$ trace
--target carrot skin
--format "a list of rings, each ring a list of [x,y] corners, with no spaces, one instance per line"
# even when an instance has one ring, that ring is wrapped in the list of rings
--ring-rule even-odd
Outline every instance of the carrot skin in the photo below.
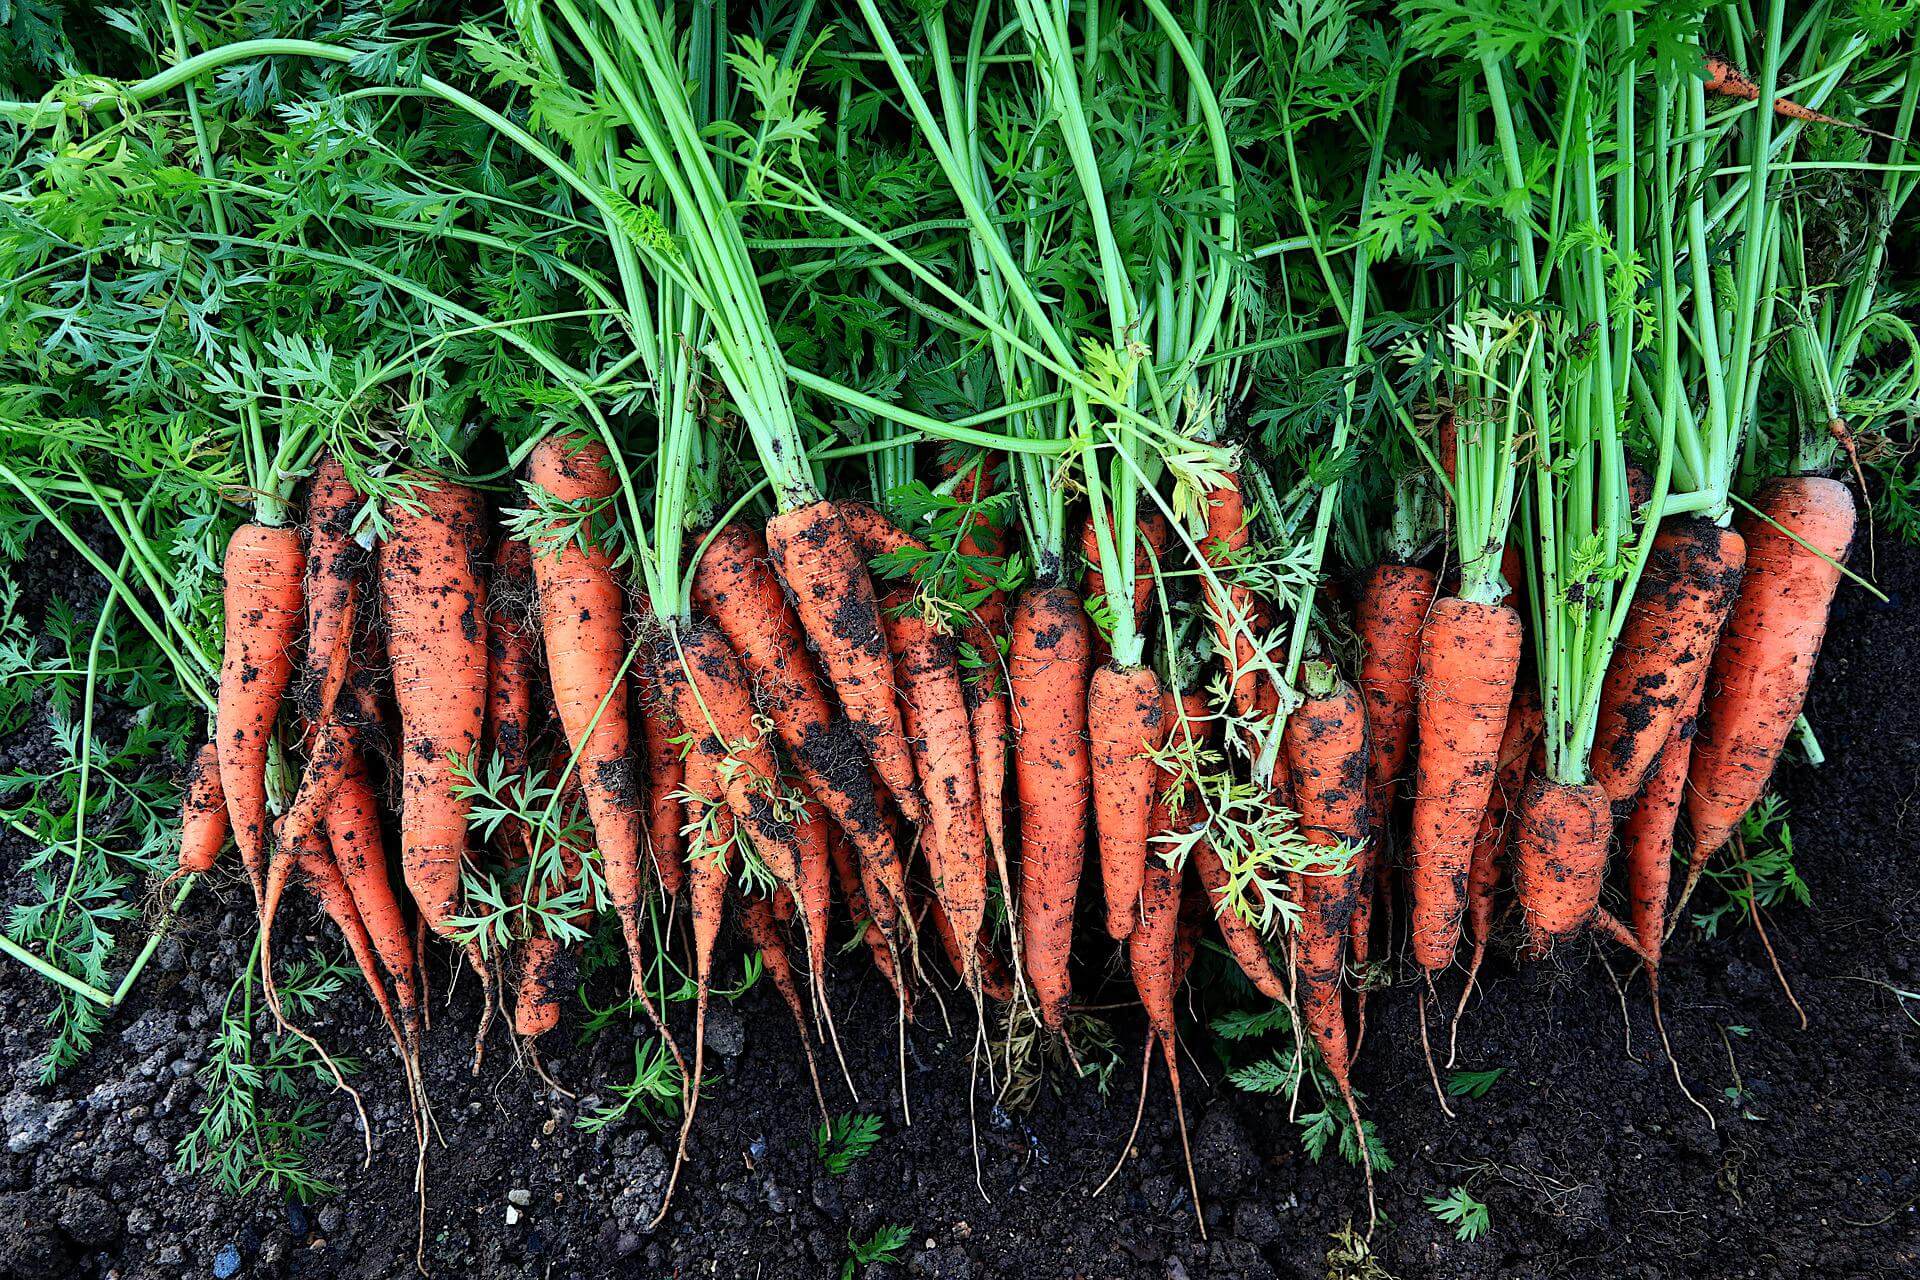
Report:
[[[1156,768],[1151,753],[1161,748],[1167,730],[1159,678],[1146,667],[1123,668],[1109,662],[1094,672],[1087,697],[1092,790],[1109,937],[1123,941],[1133,928],[1146,863]]]
[[[468,801],[458,797],[451,758],[471,759],[483,729],[488,678],[484,584],[475,564],[482,503],[477,491],[443,481],[389,508],[391,531],[379,548],[378,563],[402,739],[402,864],[407,886],[430,929],[443,938],[451,933],[460,891],[461,865],[469,853]]]
[[[829,828],[829,851],[838,884],[850,918],[859,930],[877,968],[909,1008],[905,1016],[910,1020],[910,988],[900,983],[892,949],[883,931],[872,915],[866,893],[855,865],[851,846],[838,828]]]
[[[1030,586],[1016,595],[1011,626],[1009,668],[1013,715],[1016,788],[1020,803],[1021,858],[1019,899],[1026,973],[1034,986],[1045,1026],[1060,1030],[1071,991],[1068,963],[1071,947],[1071,929],[1087,834],[1091,769],[1087,741],[1087,699],[1092,631],[1078,596],[1068,586]]]
[[[913,783],[912,763],[891,681],[891,667],[874,587],[856,540],[833,503],[822,501],[774,516],[766,525],[766,541],[777,572],[793,597],[795,609],[858,736],[903,813],[917,824],[924,811]]]
[[[1430,973],[1451,963],[1460,932],[1473,844],[1490,794],[1521,655],[1521,624],[1517,612],[1506,606],[1446,597],[1436,601],[1420,634],[1417,710],[1418,757],[1412,832],[1412,938],[1415,960]]]
[[[1697,856],[1704,861],[1723,845],[1764,791],[1805,699],[1844,561],[1855,531],[1856,514],[1850,489],[1826,477],[1795,477],[1772,481],[1762,488],[1753,506],[1767,518],[1752,515],[1740,521],[1747,548],[1747,573],[1708,674],[1702,720],[1689,772],[1688,811]],[[1808,550],[1775,523],[1825,554]]]
[[[1259,655],[1251,633],[1257,633],[1254,593],[1231,578],[1232,567],[1251,540],[1238,473],[1226,473],[1220,486],[1210,489],[1204,497],[1206,534],[1200,549],[1208,565],[1229,580],[1224,594],[1202,579],[1217,647],[1224,660],[1231,654],[1231,704],[1237,716],[1250,717],[1258,704],[1257,685],[1262,677],[1253,669]]]
[[[936,896],[956,933],[962,957],[971,957],[984,924],[988,857],[981,815],[972,738],[952,638],[938,634],[916,609],[910,587],[892,589],[883,600],[883,616],[905,712],[906,730],[928,816],[921,833]],[[969,987],[978,985],[977,967],[965,973]]]
[[[223,561],[226,633],[215,719],[221,789],[228,807],[233,835],[259,900],[264,896],[268,836],[265,773],[274,724],[293,677],[293,654],[303,623],[304,554],[295,530],[247,523],[234,530]]]
[[[1543,956],[1558,940],[1572,936],[1592,921],[1598,909],[1606,865],[1612,815],[1604,791],[1596,784],[1565,784],[1536,774],[1530,779],[1520,806],[1520,823],[1515,862],[1515,886],[1525,919],[1527,952]]]
[[[743,524],[731,524],[714,533],[693,580],[693,601],[714,621],[753,679],[759,700],[807,789],[852,839],[862,863],[891,896],[895,909],[889,920],[905,909],[906,887],[900,856],[870,779],[867,754],[848,719],[835,714],[813,660],[805,648],[805,631],[773,571],[768,549],[760,534]]]
[[[217,744],[210,740],[200,748],[189,763],[182,790],[181,848],[175,875],[202,874],[211,871],[230,831],[228,808],[221,788]]]
[[[1719,635],[1738,595],[1746,561],[1746,544],[1740,533],[1697,518],[1668,520],[1656,537],[1603,684],[1589,771],[1615,805],[1633,797],[1679,719],[1696,705]]]

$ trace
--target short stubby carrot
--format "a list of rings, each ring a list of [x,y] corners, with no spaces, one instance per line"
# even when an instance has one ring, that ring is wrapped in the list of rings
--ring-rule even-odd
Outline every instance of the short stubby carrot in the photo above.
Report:
[[[980,810],[974,751],[953,641],[935,630],[921,611],[910,587],[897,587],[883,598],[883,615],[905,711],[906,727],[928,819],[921,832],[935,894],[957,934],[961,956],[970,960],[985,921],[988,855]],[[978,988],[978,967],[971,967],[964,975],[970,988]]]
[[[625,935],[634,985],[644,985],[644,957],[640,918],[645,894],[638,788],[632,770],[626,666],[625,597],[609,551],[591,531],[591,518],[576,531],[559,519],[536,534],[532,560],[553,705],[575,757],[577,776],[601,854],[609,898]],[[541,439],[528,457],[528,484],[577,512],[610,502],[618,488],[602,444],[582,435],[560,434]]]
[[[790,592],[803,627],[813,645],[861,743],[909,822],[921,822],[924,809],[914,787],[912,762],[892,684],[891,667],[874,587],[859,545],[834,504],[825,500],[778,514],[766,523],[766,539],[776,570]]]
[[[849,836],[864,867],[872,867],[871,877],[886,888],[896,909],[889,920],[906,910],[906,886],[899,853],[871,781],[867,756],[847,719],[835,714],[806,645],[804,630],[772,570],[768,550],[759,533],[740,523],[717,529],[699,563],[693,582],[693,599],[722,632],[753,679],[759,701],[809,791]]]
[[[259,903],[264,899],[268,837],[266,766],[274,726],[294,673],[293,652],[304,624],[304,555],[294,529],[244,523],[230,537],[224,560],[225,641],[215,718],[220,780],[236,841]]]
[[[203,874],[212,870],[230,831],[229,814],[220,782],[217,744],[211,741],[203,744],[189,762],[182,789],[181,847],[176,871],[169,877],[169,881],[182,875]]]
[[[1770,481],[1755,498],[1757,513],[1740,521],[1747,548],[1746,577],[1709,670],[1700,727],[1689,772],[1688,811],[1697,857],[1708,858],[1722,846],[1763,792],[1801,709],[1825,633],[1828,615],[1855,528],[1855,501],[1846,485],[1826,477],[1794,477]]]
[[[1107,932],[1117,942],[1132,932],[1146,863],[1156,767],[1152,756],[1163,744],[1167,727],[1161,684],[1152,670],[1142,666],[1124,668],[1109,661],[1093,673],[1087,698],[1087,718],[1096,834],[1106,906]]]
[[[1493,785],[1498,753],[1521,657],[1521,624],[1517,612],[1506,606],[1445,597],[1437,600],[1420,632],[1417,709],[1418,755],[1412,830],[1411,912],[1413,953],[1417,962],[1430,973],[1450,964],[1459,937],[1473,843]]]
[[[1738,532],[1696,517],[1665,521],[1655,540],[1603,682],[1589,772],[1615,805],[1633,797],[1684,709],[1696,705],[1719,635],[1738,594],[1746,560],[1746,543]]]
[[[465,486],[440,481],[388,506],[389,533],[379,546],[378,564],[395,698],[400,713],[402,742],[402,866],[407,886],[430,929],[442,937],[451,934],[461,888],[461,866],[469,852],[469,802],[455,793],[458,781],[452,761],[472,759],[484,726],[488,674],[485,585],[476,564],[482,506],[479,493]]]
[[[1577,933],[1595,918],[1604,881],[1612,816],[1604,791],[1595,783],[1567,784],[1536,774],[1529,781],[1521,802],[1514,870],[1516,891],[1525,919],[1526,947],[1530,955],[1543,955],[1558,941]]]
[[[1021,858],[1019,912],[1023,930],[1025,970],[1038,998],[1040,1016],[1050,1029],[1061,1030],[1071,989],[1068,964],[1071,948],[1071,929],[1086,840],[1091,771],[1087,741],[1087,693],[1090,675],[1091,628],[1079,598],[1071,588],[1055,584],[1029,586],[1016,596],[1011,625],[1009,667],[1013,714],[1016,787],[1020,803]]]

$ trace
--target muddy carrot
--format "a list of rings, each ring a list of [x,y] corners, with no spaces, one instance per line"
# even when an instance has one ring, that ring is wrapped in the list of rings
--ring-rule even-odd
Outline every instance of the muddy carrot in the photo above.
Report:
[[[230,816],[233,835],[254,888],[257,907],[264,903],[268,839],[266,769],[272,732],[293,675],[293,651],[305,620],[303,606],[304,556],[295,530],[247,523],[234,531],[224,558],[225,639],[215,718],[220,783]]]

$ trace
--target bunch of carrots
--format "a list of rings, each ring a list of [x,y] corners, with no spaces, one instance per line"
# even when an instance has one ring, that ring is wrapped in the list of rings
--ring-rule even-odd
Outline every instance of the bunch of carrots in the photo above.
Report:
[[[393,93],[524,163],[511,218],[553,222],[524,252],[576,299],[522,315],[488,291],[367,269],[537,387],[538,413],[439,433],[397,459],[360,434],[290,415],[278,438],[251,421],[236,449],[255,508],[225,549],[223,658],[208,740],[187,776],[178,875],[212,873],[229,838],[257,902],[267,991],[287,888],[306,888],[347,942],[403,1063],[425,1162],[429,946],[450,944],[482,988],[473,1070],[502,1008],[522,1052],[562,1021],[581,945],[608,915],[634,1002],[676,1069],[683,1160],[703,1088],[707,1002],[729,916],[791,1013],[825,1115],[816,1046],[843,1062],[829,979],[836,901],[893,997],[905,1105],[906,1030],[957,981],[980,1045],[1034,1029],[1073,1068],[1085,1043],[1075,979],[1121,953],[1146,1016],[1140,1110],[1157,1055],[1185,1135],[1176,996],[1209,933],[1258,994],[1291,1010],[1303,1072],[1339,1098],[1368,1161],[1355,1075],[1371,992],[1404,974],[1422,1009],[1459,965],[1454,1032],[1498,938],[1533,964],[1591,931],[1644,966],[1657,1015],[1661,950],[1692,888],[1762,796],[1795,728],[1854,536],[1860,405],[1895,399],[1883,298],[1810,280],[1793,178],[1803,149],[1884,147],[1887,206],[1900,208],[1920,79],[1911,52],[1822,18],[1787,27],[1784,0],[1655,22],[1618,5],[1570,3],[1537,43],[1433,1],[1382,6],[1026,0],[905,9],[856,0],[738,39],[715,4],[526,5],[461,29],[446,65]],[[108,96],[76,83],[62,117],[141,108],[226,67],[263,59],[381,73],[346,45],[270,38],[213,47]],[[246,248],[355,271],[355,254],[261,242]],[[803,323],[813,305],[856,337],[829,348]],[[671,1018],[672,969],[696,990],[691,1028]],[[506,230],[465,230],[476,255],[504,250]]]

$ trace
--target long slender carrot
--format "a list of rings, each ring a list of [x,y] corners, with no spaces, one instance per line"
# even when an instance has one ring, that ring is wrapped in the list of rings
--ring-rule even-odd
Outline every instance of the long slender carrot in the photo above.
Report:
[[[1109,661],[1093,673],[1087,699],[1087,719],[1090,741],[1092,791],[1109,937],[1119,942],[1132,931],[1147,858],[1155,769],[1151,753],[1160,749],[1166,733],[1166,718],[1159,678],[1147,667],[1123,668]]]
[[[594,505],[609,503],[618,490],[602,444],[579,435],[552,435],[537,443],[528,458],[528,484],[575,513],[572,523],[560,515],[534,537],[532,564],[554,708],[576,760],[579,783],[600,849],[609,899],[623,930],[633,987],[645,990],[645,944],[642,919],[645,892],[638,789],[632,770],[626,667],[625,597],[609,551],[592,530]]]
[[[302,850],[298,857],[298,867],[310,892],[342,934],[388,1028],[403,1061],[410,1061],[411,1055],[407,1040],[381,978],[377,954],[367,927],[361,918],[341,873],[324,847],[312,846]]]
[[[892,685],[891,668],[875,591],[858,544],[833,503],[822,501],[776,515],[766,526],[766,541],[777,571],[794,599],[796,611],[859,738],[903,813],[912,823],[922,821],[923,805],[914,787],[912,763]]]
[[[1437,600],[1420,632],[1417,730],[1419,743],[1411,847],[1412,942],[1415,959],[1428,972],[1450,964],[1459,935],[1473,844],[1494,781],[1497,757],[1521,657],[1521,624],[1517,613],[1508,606],[1447,597]]]
[[[245,524],[236,529],[228,544],[223,565],[224,579],[225,643],[215,716],[220,784],[230,815],[233,835],[254,888],[257,907],[264,904],[269,829],[266,802],[266,768],[272,731],[293,675],[293,651],[304,621],[303,598],[304,557],[297,532],[290,528]]]
[[[1016,595],[1010,631],[1010,687],[1012,695],[1016,784],[1020,802],[1021,862],[1019,900],[1026,972],[1035,989],[1044,1024],[1059,1032],[1071,990],[1068,962],[1071,948],[1071,928],[1087,835],[1090,765],[1086,735],[1091,629],[1079,599],[1070,587],[1055,584],[1029,586]]]
[[[882,608],[906,716],[907,733],[928,817],[921,834],[935,893],[957,935],[961,956],[970,961],[965,977],[969,989],[978,989],[980,971],[971,961],[985,918],[988,855],[981,817],[974,751],[953,641],[938,632],[921,611],[912,588],[894,587],[883,597]]]
[[[310,727],[316,727],[333,718],[335,705],[346,680],[358,610],[360,579],[370,555],[352,538],[351,523],[364,500],[348,481],[343,466],[328,454],[318,463],[310,487],[307,509],[308,540],[305,569],[306,645],[299,686],[302,715]]]
[[[394,893],[389,874],[378,803],[358,752],[349,747],[345,769],[332,795],[326,821],[332,856],[383,968],[394,985],[402,1027],[406,1031],[409,1045],[417,1050],[422,1004],[418,981],[418,962],[407,921]]]
[[[1845,485],[1826,477],[1794,477],[1769,482],[1755,498],[1756,514],[1740,521],[1747,548],[1747,574],[1708,675],[1702,721],[1689,774],[1688,813],[1694,836],[1694,856],[1702,863],[1723,845],[1764,790],[1806,696],[1844,560],[1855,530],[1855,501]]]
[[[977,658],[977,666],[963,673],[967,708],[973,736],[983,824],[995,869],[1010,904],[1013,900],[1006,843],[1005,786],[1008,759],[1009,707],[1002,652],[1008,617],[1007,595],[976,575],[967,576],[968,590],[988,592],[971,610],[961,637]],[[986,513],[977,513],[956,546],[962,555],[999,564],[1005,557],[1005,532]],[[984,457],[976,460],[956,490],[956,498],[977,503],[991,494],[994,476]]]
[[[527,542],[504,535],[495,543],[487,609],[489,678],[484,740],[505,774],[521,774],[529,768],[534,722],[534,698],[539,666],[536,625],[533,620],[533,565]]]
[[[220,781],[217,744],[210,740],[203,745],[189,762],[182,789],[181,846],[177,868],[167,879],[168,883],[184,875],[210,872],[230,832],[230,820]]]
[[[1665,743],[1620,828],[1621,849],[1625,862],[1631,926],[1641,954],[1647,959],[1650,974],[1657,969],[1668,930],[1668,904],[1678,816],[1681,809],[1697,725],[1696,714],[1704,686],[1696,685],[1693,702],[1673,723]]]
[[[1760,86],[1725,59],[1714,55],[1705,57],[1706,91],[1756,103],[1761,95]],[[1774,113],[1782,117],[1807,122],[1851,128],[1859,128],[1841,119],[1820,113],[1784,97],[1776,97],[1773,104]]]
[[[884,887],[895,908],[889,922],[906,908],[906,886],[900,856],[872,784],[865,753],[847,720],[834,714],[812,660],[805,649],[803,628],[773,574],[764,540],[747,526],[736,524],[717,530],[700,562],[693,583],[693,599],[718,626],[752,676],[759,699],[807,788],[848,835],[871,878]]]
[[[1526,950],[1535,957],[1546,954],[1556,942],[1574,935],[1596,918],[1605,871],[1611,822],[1610,809],[1604,791],[1596,784],[1567,784],[1536,774],[1529,781],[1520,805],[1520,824],[1514,862],[1515,886],[1525,919]]]
[[[1256,687],[1261,675],[1255,668],[1259,656],[1254,638],[1254,595],[1245,585],[1230,578],[1224,594],[1209,582],[1204,584],[1208,608],[1220,653],[1231,656],[1231,703],[1237,716],[1252,716],[1257,705]],[[1249,543],[1250,535],[1238,473],[1224,473],[1222,485],[1209,490],[1204,498],[1206,535],[1200,549],[1208,565],[1218,572],[1229,573]]]
[[[1372,826],[1367,804],[1367,715],[1360,694],[1322,663],[1310,663],[1304,678],[1308,696],[1286,721],[1285,740],[1302,834],[1313,845],[1329,849],[1358,849],[1370,836]],[[1331,858],[1299,876],[1302,898],[1296,953],[1297,983],[1304,1021],[1346,1104],[1363,1160],[1371,1209],[1373,1194],[1371,1162],[1351,1083],[1351,1055],[1342,998],[1342,951],[1351,929],[1351,917],[1358,891],[1359,874],[1351,862],[1342,871]]]
[[[636,661],[639,677],[636,683],[638,710],[643,735],[646,770],[646,833],[653,866],[666,894],[678,897],[686,880],[682,829],[684,816],[678,794],[684,780],[684,761],[678,742],[684,731],[663,688],[654,660],[653,646],[645,645]]]
[[[1385,842],[1398,788],[1412,753],[1420,630],[1435,600],[1437,577],[1431,570],[1412,565],[1381,564],[1369,572],[1361,588],[1353,617],[1362,649],[1358,682],[1367,707],[1369,741],[1368,786],[1374,832],[1360,858],[1360,887],[1351,929],[1354,965],[1363,967],[1371,958],[1373,906],[1384,874]],[[1442,451],[1442,459],[1452,459],[1452,451]],[[1359,997],[1364,1011],[1365,989]]]
[[[467,486],[441,481],[389,506],[390,534],[379,544],[378,566],[395,697],[401,720],[402,804],[402,868],[406,884],[427,927],[442,938],[452,935],[461,887],[461,867],[469,852],[469,801],[458,796],[453,760],[472,758],[484,725],[488,672],[485,630],[485,588],[475,562],[481,539],[481,496]],[[476,943],[467,944],[467,957],[481,977],[486,1004],[478,1034],[482,1043],[492,1014],[491,973]]]
[[[731,807],[721,798],[722,786],[715,769],[718,758],[712,752],[695,750],[687,758],[685,782],[688,843],[686,847],[687,893],[694,943],[696,998],[694,1055],[691,1076],[682,1076],[683,1113],[674,1163],[654,1224],[663,1220],[671,1203],[699,1103],[704,1073],[705,1031],[714,959],[725,912],[735,820]]]
[[[1716,642],[1737,597],[1746,562],[1746,543],[1738,532],[1695,517],[1666,521],[1657,536],[1604,679],[1590,764],[1591,775],[1616,805],[1637,792],[1678,718],[1697,705]]]

